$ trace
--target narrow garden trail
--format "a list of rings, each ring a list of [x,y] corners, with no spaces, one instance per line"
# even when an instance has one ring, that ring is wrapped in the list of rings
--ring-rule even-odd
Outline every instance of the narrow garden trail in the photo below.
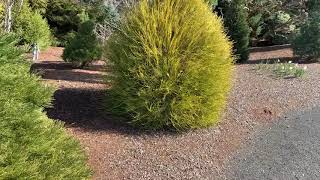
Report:
[[[94,172],[94,179],[223,179],[227,178],[226,169],[237,155],[237,151],[246,145],[252,138],[254,132],[267,126],[287,113],[297,110],[306,110],[320,105],[320,64],[307,64],[308,70],[306,77],[299,79],[276,79],[264,74],[260,74],[254,70],[254,64],[237,65],[235,71],[234,85],[229,99],[229,103],[222,121],[218,127],[181,133],[165,132],[148,132],[136,130],[125,124],[121,123],[122,118],[113,116],[105,111],[103,107],[108,101],[104,94],[109,85],[104,84],[103,79],[106,71],[102,63],[96,63],[85,70],[73,69],[71,65],[63,62],[60,57],[62,48],[51,48],[41,55],[41,62],[35,65],[45,82],[53,85],[58,88],[54,96],[53,107],[47,110],[48,117],[65,122],[69,132],[79,139],[89,156],[89,163]],[[271,52],[253,53],[250,58],[254,60],[292,56],[292,52],[286,49],[278,52]],[[268,57],[273,53],[272,57]]]

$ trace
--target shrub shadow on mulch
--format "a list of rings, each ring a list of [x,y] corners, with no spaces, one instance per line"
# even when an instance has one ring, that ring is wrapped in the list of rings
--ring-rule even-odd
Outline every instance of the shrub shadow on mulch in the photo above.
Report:
[[[159,131],[155,131],[139,129],[135,128],[129,124],[129,118],[116,116],[106,110],[104,103],[108,103],[109,99],[105,89],[100,90],[82,89],[75,89],[60,89],[55,92],[54,96],[54,100],[51,108],[46,109],[48,117],[52,119],[59,120],[65,123],[66,127],[78,127],[86,131],[95,131],[114,132],[126,135],[151,135],[149,136],[158,135],[176,135],[180,134],[170,129],[166,129]]]
[[[63,73],[61,72],[47,70],[43,72],[39,74],[41,74],[43,78],[53,80],[60,80],[72,82],[90,83],[95,84],[102,84],[104,83],[103,79],[104,75],[100,73],[90,73],[83,71],[63,71]]]
[[[40,62],[39,62],[32,64],[32,68],[38,70],[48,69],[63,70],[69,70],[73,69],[73,67],[71,63],[61,63],[61,61],[42,61]]]
[[[119,117],[115,117],[104,111],[103,104],[105,96],[105,90],[98,90],[78,89],[74,89],[61,89],[57,90],[54,94],[54,99],[51,108],[46,109],[47,113],[50,118],[60,120],[64,122],[67,126],[78,127],[90,130],[108,130],[117,129],[125,126],[125,120]]]

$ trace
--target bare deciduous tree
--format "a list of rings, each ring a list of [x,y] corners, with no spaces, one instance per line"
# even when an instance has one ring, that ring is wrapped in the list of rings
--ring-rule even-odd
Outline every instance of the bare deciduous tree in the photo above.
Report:
[[[12,11],[13,13],[13,8],[15,4],[18,0],[4,0],[5,14],[4,24],[4,28],[5,32],[11,32],[12,30],[13,18]],[[25,0],[19,0],[18,9],[20,10],[18,11],[19,13],[22,8],[24,1]]]
[[[16,0],[6,0],[5,3],[5,21],[4,26],[5,32],[11,32],[12,26],[12,11],[15,1]]]

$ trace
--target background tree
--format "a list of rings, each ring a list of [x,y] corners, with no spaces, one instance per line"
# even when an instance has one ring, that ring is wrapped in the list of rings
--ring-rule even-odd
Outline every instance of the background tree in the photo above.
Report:
[[[120,19],[120,15],[118,12],[117,8],[111,3],[106,3],[102,0],[98,1],[96,1],[89,6],[88,11],[90,17],[95,23],[95,28],[94,30],[97,37],[101,42],[103,47],[110,36],[112,33],[114,29],[118,28],[118,26]]]
[[[251,46],[260,46],[267,45],[282,44],[289,43],[296,31],[306,19],[306,4],[307,0],[296,0],[294,1],[290,0],[248,0],[249,23],[251,32],[250,38]]]
[[[4,27],[4,23],[5,11],[4,4],[1,0],[0,2],[0,33],[2,33]]]
[[[48,23],[50,27],[58,41],[57,44],[63,46],[66,44],[69,35],[73,32],[77,32],[80,24],[81,24],[81,20],[80,15],[83,11],[83,7],[79,4],[72,0],[49,0],[48,3],[47,10],[44,16],[48,21]]]
[[[48,5],[48,0],[28,0],[29,5],[33,11],[36,11],[42,15],[44,15],[46,12]]]
[[[248,48],[249,44],[250,28],[248,22],[248,16],[246,0],[233,0],[231,1],[225,0],[221,1],[219,6],[222,8],[223,14],[224,24],[229,35],[233,41],[234,43],[235,54],[238,56],[237,62],[244,62],[248,60],[249,52]]]
[[[12,20],[13,22],[12,13],[15,2],[15,0],[5,0],[4,6],[5,8],[5,17],[4,28],[6,33],[11,32],[12,28]]]
[[[25,5],[24,5],[21,11],[15,19],[16,19],[14,26],[14,32],[16,32],[21,38],[21,43],[30,45],[36,42],[41,49],[47,48],[50,44],[51,46],[51,39],[52,41],[51,32],[49,26],[46,20],[37,12],[33,12],[29,6]]]
[[[295,54],[304,57],[316,58],[316,59],[320,58],[320,1],[316,0],[310,0],[307,5],[308,9],[308,12],[309,16],[307,22],[301,27],[300,31],[293,42],[293,47]]]

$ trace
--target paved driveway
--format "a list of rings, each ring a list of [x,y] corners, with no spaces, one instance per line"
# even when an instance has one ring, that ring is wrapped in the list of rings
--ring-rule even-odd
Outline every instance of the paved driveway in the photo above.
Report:
[[[228,179],[236,179],[251,180],[255,179],[259,180],[270,179],[280,180],[293,179],[303,179],[307,180],[320,179],[320,108],[316,108],[308,112],[297,113],[275,123],[257,133],[251,141],[229,162],[227,176]]]

